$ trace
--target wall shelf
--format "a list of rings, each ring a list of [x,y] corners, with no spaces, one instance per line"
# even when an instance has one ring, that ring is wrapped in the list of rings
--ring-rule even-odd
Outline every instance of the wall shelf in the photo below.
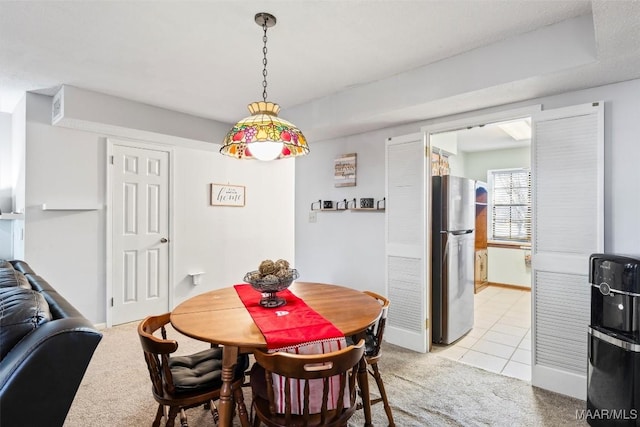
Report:
[[[375,207],[366,207],[368,208],[357,207],[357,199],[355,198],[349,200],[345,199],[336,201],[319,200],[311,203],[311,211],[359,211],[364,211],[385,212],[386,197],[375,202]],[[324,206],[326,202],[331,202],[331,208],[325,208]]]
[[[22,213],[3,213],[1,214],[0,215],[0,220],[23,220],[24,218],[24,214]]]
[[[341,201],[329,201],[327,200],[323,201],[319,199],[318,201],[314,202],[311,203],[311,211],[341,211],[346,210],[343,208],[339,208],[339,204],[343,202]],[[331,207],[324,207],[324,204],[328,202],[331,202]]]
[[[65,204],[51,203],[45,203],[41,205],[43,211],[81,211],[100,210],[100,204],[84,203]]]

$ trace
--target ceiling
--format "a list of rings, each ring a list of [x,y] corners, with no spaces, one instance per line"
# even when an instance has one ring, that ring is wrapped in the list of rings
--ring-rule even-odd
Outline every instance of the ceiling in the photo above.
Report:
[[[498,123],[489,123],[468,128],[455,130],[450,132],[444,132],[445,134],[454,133],[456,142],[457,149],[462,152],[473,152],[528,147],[531,145],[531,137],[523,139],[516,139],[500,128]]]
[[[256,12],[269,12],[277,16],[277,25],[268,31],[268,100],[281,104],[281,116],[297,124],[311,142],[415,121],[428,119],[640,77],[640,1],[484,0],[366,1],[106,1],[64,2],[58,1],[0,2],[0,111],[11,112],[26,90],[52,95],[63,83],[231,124],[247,115],[246,104],[262,98],[262,29],[253,22]]]

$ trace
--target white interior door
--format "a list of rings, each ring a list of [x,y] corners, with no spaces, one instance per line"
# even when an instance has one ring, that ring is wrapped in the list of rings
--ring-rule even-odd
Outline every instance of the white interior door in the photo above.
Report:
[[[429,302],[428,293],[430,279],[427,273],[428,248],[426,231],[428,222],[426,204],[430,197],[426,183],[426,145],[424,133],[420,133],[394,138],[389,138],[386,145],[386,287],[390,303],[385,333],[385,341],[421,352],[426,352],[428,348],[429,336],[427,323]]]
[[[604,170],[604,121],[603,102],[540,112],[533,115],[532,162],[533,195],[532,284],[533,339],[532,364],[532,384],[547,389],[586,400],[587,342],[587,328],[590,317],[589,254],[604,251],[604,200],[603,196]]]
[[[169,282],[169,202],[169,152],[115,144],[112,148],[111,183],[111,215],[112,261],[111,284],[112,291],[111,306],[111,321],[113,325],[139,320],[149,315],[166,312],[169,308],[168,294]]]

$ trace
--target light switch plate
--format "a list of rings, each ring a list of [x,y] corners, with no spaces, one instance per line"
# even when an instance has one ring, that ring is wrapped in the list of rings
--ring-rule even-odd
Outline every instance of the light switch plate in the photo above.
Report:
[[[317,212],[313,211],[310,211],[309,214],[309,223],[316,223],[317,221]]]

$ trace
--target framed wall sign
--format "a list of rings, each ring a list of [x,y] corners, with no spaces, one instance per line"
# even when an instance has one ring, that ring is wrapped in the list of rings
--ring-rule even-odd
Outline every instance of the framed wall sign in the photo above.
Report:
[[[343,187],[356,186],[356,153],[349,153],[341,156],[335,159],[334,172],[334,177],[335,187]]]
[[[221,184],[211,183],[211,206],[228,206],[243,207],[245,204],[245,186],[225,184]]]

